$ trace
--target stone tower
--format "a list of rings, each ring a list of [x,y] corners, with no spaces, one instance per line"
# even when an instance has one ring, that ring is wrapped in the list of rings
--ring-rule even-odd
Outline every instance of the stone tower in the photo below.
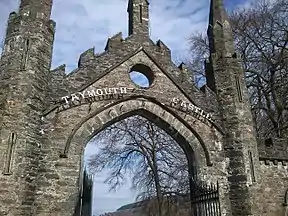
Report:
[[[134,34],[146,36],[149,36],[149,12],[148,7],[149,9],[149,4],[148,0],[129,0],[128,5],[127,11],[129,15],[129,35]]]
[[[250,108],[247,89],[245,83],[244,72],[241,65],[241,61],[235,51],[232,30],[223,4],[223,0],[211,0],[209,23],[207,34],[209,39],[210,55],[209,59],[206,63],[206,69],[207,85],[216,93],[219,105],[220,117],[225,134],[223,145],[228,162],[227,167],[229,175],[228,178],[230,190],[229,197],[231,204],[231,215],[253,215],[252,204],[252,190],[257,178],[256,168],[258,163],[257,144],[253,126],[251,109]]]
[[[21,0],[19,11],[11,13],[8,20],[7,29],[3,51],[1,56],[0,75],[0,107],[0,149],[1,153],[0,166],[4,175],[1,187],[6,190],[0,195],[2,201],[4,196],[10,202],[0,206],[0,215],[6,215],[7,209],[10,210],[8,215],[33,215],[36,207],[35,200],[36,182],[38,177],[39,161],[41,141],[41,114],[46,107],[46,98],[52,55],[52,48],[54,36],[55,24],[50,18],[52,4],[52,0]]]

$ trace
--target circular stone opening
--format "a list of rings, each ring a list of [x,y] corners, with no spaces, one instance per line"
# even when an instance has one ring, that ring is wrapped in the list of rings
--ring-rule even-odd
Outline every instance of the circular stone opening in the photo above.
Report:
[[[140,87],[147,88],[151,86],[154,80],[154,74],[152,70],[147,66],[142,64],[136,64],[131,68],[129,73],[130,77],[134,84],[135,84]]]

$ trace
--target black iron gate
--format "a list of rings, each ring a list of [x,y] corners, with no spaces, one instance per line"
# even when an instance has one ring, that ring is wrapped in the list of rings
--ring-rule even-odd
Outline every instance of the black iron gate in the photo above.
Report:
[[[208,185],[204,183],[198,183],[194,185],[191,191],[191,215],[194,216],[221,216],[220,206],[219,195],[219,186],[218,181],[216,185],[212,184]]]

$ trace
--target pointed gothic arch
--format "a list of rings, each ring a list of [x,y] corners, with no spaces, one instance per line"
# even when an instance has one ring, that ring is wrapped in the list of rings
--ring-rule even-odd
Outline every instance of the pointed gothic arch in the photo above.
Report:
[[[200,162],[208,166],[212,166],[209,150],[198,132],[196,131],[179,116],[174,112],[168,108],[160,104],[146,100],[140,97],[139,98],[113,103],[104,109],[96,110],[85,117],[77,124],[73,128],[66,141],[61,157],[68,157],[69,153],[70,145],[82,145],[83,149],[86,145],[95,135],[103,130],[110,125],[128,117],[135,115],[139,115],[154,123],[159,126],[175,139],[178,133],[190,146],[181,146],[187,151],[184,153],[195,152],[196,161]],[[193,140],[195,136],[199,142],[198,146]]]
[[[110,103],[106,106],[95,110],[82,117],[72,128],[67,128],[69,135],[62,140],[66,142],[64,146],[62,142],[61,153],[59,161],[64,161],[72,158],[75,163],[75,155],[83,154],[86,144],[96,135],[109,126],[121,120],[135,115],[139,115],[154,123],[166,132],[179,144],[187,158],[189,167],[187,167],[195,182],[193,180],[190,184],[191,195],[196,192],[193,190],[201,190],[205,191],[205,187],[203,183],[198,182],[198,173],[202,172],[204,167],[213,167],[213,164],[211,160],[211,148],[213,144],[210,139],[200,137],[206,134],[200,131],[211,128],[211,126],[201,122],[195,118],[194,124],[196,122],[201,125],[200,130],[190,125],[186,119],[182,117],[176,112],[155,100],[154,101],[150,101],[143,97],[139,96],[131,99],[123,100]],[[214,198],[211,198],[211,203],[215,202],[215,210],[219,210],[218,189],[218,184],[217,189],[210,187],[209,190],[205,196],[209,197],[209,193],[213,194]],[[73,113],[73,108],[59,113],[62,116],[67,116],[68,113]],[[80,156],[77,163],[81,163],[82,158]],[[71,203],[79,201],[74,196],[74,201]],[[57,119],[61,122],[66,121],[63,119]],[[57,116],[57,112],[53,113]],[[196,137],[197,142],[194,141]],[[79,172],[77,169],[75,173]],[[198,202],[196,200],[195,206]]]

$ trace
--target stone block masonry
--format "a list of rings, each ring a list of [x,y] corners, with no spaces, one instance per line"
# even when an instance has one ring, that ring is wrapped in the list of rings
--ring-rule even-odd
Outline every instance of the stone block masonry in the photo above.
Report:
[[[66,76],[64,64],[51,71],[52,50],[56,25],[50,18],[53,0],[21,0],[18,12],[12,12],[9,17],[4,46],[0,62],[0,216],[75,216],[80,197],[82,161],[85,146],[93,136],[115,122],[133,115],[140,115],[155,123],[176,139],[186,153],[189,161],[197,171],[197,180],[193,183],[219,183],[219,201],[222,216],[285,216],[288,183],[287,168],[287,140],[258,142],[255,135],[241,61],[235,54],[231,29],[222,0],[211,0],[210,21],[208,31],[210,46],[210,57],[206,64],[207,84],[200,89],[195,86],[193,75],[183,63],[177,66],[172,62],[170,49],[159,39],[155,44],[149,37],[149,2],[145,0],[128,0],[129,36],[124,39],[121,32],[108,39],[104,53],[95,54],[93,47],[80,55],[78,68]],[[141,88],[130,79],[129,72],[136,67],[140,73],[146,74],[150,84],[148,88]],[[104,98],[103,94],[116,96]]]

